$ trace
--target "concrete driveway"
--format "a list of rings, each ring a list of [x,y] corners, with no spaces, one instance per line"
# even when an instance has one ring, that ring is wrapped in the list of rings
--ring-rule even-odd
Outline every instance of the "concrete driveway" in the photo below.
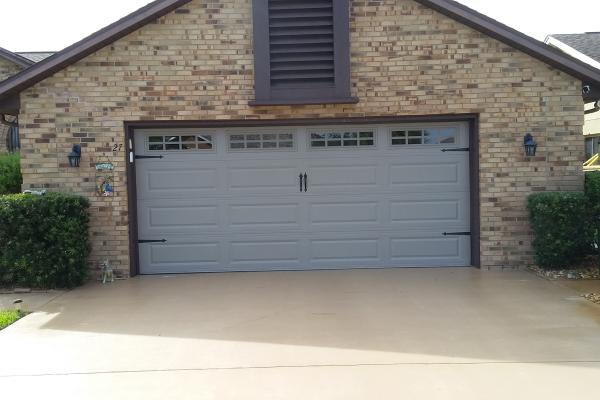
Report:
[[[580,298],[576,291],[520,271],[484,272],[472,269],[404,269],[187,275],[171,277],[141,277],[104,286],[95,283],[60,296],[38,311],[0,333],[0,392],[5,398],[84,399],[381,399],[502,399],[511,398],[551,399],[600,398],[600,307]]]

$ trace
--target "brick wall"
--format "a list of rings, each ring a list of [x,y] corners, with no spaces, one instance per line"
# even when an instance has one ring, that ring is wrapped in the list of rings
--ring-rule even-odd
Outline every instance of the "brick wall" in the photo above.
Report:
[[[0,81],[4,80],[13,75],[14,75],[22,69],[17,65],[4,59],[0,59]],[[0,124],[0,154],[7,152],[7,137],[9,129],[7,126]]]
[[[42,187],[84,194],[92,199],[92,221],[93,261],[110,256],[127,275],[128,263],[128,221],[124,153],[112,153],[112,144],[124,142],[123,121],[151,120],[259,119],[474,113],[480,114],[481,250],[483,267],[516,266],[531,262],[530,236],[525,207],[526,196],[532,192],[550,190],[580,190],[582,186],[581,162],[583,155],[581,82],[528,56],[410,0],[351,1],[352,95],[360,97],[360,103],[353,105],[250,107],[247,102],[253,98],[253,69],[251,11],[251,0],[197,0],[135,32],[45,80],[22,94],[22,113],[20,117],[25,187]],[[95,197],[93,162],[112,161],[116,167],[116,198]],[[531,131],[539,143],[538,157],[529,160],[522,156],[522,137]],[[66,156],[74,142],[83,144],[82,169],[69,169]]]

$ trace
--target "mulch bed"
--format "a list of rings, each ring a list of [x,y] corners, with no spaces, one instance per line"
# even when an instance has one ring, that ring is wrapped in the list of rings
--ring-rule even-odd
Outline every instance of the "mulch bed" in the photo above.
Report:
[[[528,267],[539,276],[551,280],[600,280],[600,270],[598,266],[598,258],[595,256],[589,256],[584,259],[580,265],[574,267],[556,270],[545,270],[536,266]]]
[[[597,304],[600,304],[600,293],[592,293],[583,295],[581,296],[585,298],[588,300]]]
[[[567,280],[600,280],[600,270],[598,267],[598,258],[594,256],[589,256],[580,265],[573,268],[569,268],[557,270],[545,270],[535,266],[529,267],[535,274],[545,279],[554,281]],[[596,304],[600,304],[600,293],[587,293],[580,296]]]

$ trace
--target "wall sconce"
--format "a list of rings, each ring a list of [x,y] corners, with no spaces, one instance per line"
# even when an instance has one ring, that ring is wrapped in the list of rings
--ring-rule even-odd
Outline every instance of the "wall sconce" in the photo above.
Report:
[[[537,145],[533,137],[530,133],[527,133],[524,138],[524,145],[525,155],[529,157],[532,157],[536,155]]]
[[[81,153],[81,146],[79,145],[73,145],[72,150],[68,155],[69,163],[71,167],[79,167],[80,165]]]

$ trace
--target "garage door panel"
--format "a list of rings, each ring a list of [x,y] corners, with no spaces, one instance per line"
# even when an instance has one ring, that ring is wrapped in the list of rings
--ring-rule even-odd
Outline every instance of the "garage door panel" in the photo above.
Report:
[[[420,163],[407,164],[405,163],[391,164],[389,173],[391,186],[415,185],[427,186],[432,189],[439,185],[451,185],[459,187],[465,182],[461,178],[465,177],[462,172],[464,167],[460,162],[452,163],[443,163],[429,164],[424,162]]]
[[[436,265],[442,264],[462,266],[468,265],[470,250],[470,239],[466,236],[437,237],[413,237],[409,238],[403,237],[391,237],[389,242],[390,254],[390,261],[399,265]]]
[[[378,170],[377,165],[362,165],[358,166],[350,165],[351,160],[345,160],[335,165],[326,166],[310,165],[306,166],[310,176],[309,180],[310,192],[326,190],[353,189],[358,189],[362,190],[377,187],[377,182]]]
[[[352,238],[350,239],[314,239],[309,242],[309,250],[310,258],[313,264],[324,262],[332,263],[362,262],[366,260],[375,261],[381,261],[381,256],[377,238]]]
[[[176,165],[165,166],[158,161],[153,161],[151,166],[144,167],[144,175],[138,181],[139,192],[142,199],[158,195],[176,195],[181,196],[181,192],[189,194],[195,192],[205,193],[210,192],[216,192],[218,188],[218,173],[216,168],[189,168]],[[150,164],[150,162],[145,163]]]
[[[468,231],[469,225],[470,208],[468,204],[469,200],[469,193],[449,193],[442,195],[422,195],[420,199],[414,196],[390,199],[389,203],[390,219],[389,217],[390,224],[400,226],[404,229],[408,226],[416,225],[422,227],[436,227],[442,231],[447,230],[453,227],[459,228],[464,231]]]
[[[262,228],[267,228],[286,227],[291,228],[300,226],[300,205],[296,202],[288,203],[266,204],[233,204],[228,206],[229,211],[228,215],[230,219],[230,227],[234,229],[245,228],[243,229]]]
[[[219,223],[217,206],[187,206],[185,207],[148,207],[149,217],[149,227],[159,229],[173,227],[199,226],[204,227],[216,227]]]
[[[286,193],[298,191],[300,167],[292,167],[274,164],[269,166],[249,168],[251,167],[233,167],[229,169],[229,189],[236,192],[243,191],[250,191],[255,192],[258,190],[266,190]]]
[[[267,264],[278,263],[297,264],[300,257],[301,249],[299,240],[289,240],[285,241],[272,239],[265,239],[261,240],[235,241],[230,243],[229,251],[231,264],[252,264],[263,263]]]
[[[335,202],[309,202],[310,218],[311,225],[321,225],[325,224],[330,226],[339,225],[370,223],[379,223],[379,202],[353,201],[342,201]]]
[[[180,243],[168,243],[150,244],[142,244],[139,246],[140,264],[144,266],[144,273],[163,273],[186,272],[196,272],[200,270],[214,270],[221,265],[220,252],[220,243],[216,242]]]
[[[222,224],[222,218],[217,204],[205,205],[193,205],[188,202],[180,205],[164,206],[164,202],[153,201],[151,204],[138,204],[138,229],[146,239],[159,238],[163,238],[171,234],[183,233],[190,234],[214,233],[218,232]]]

